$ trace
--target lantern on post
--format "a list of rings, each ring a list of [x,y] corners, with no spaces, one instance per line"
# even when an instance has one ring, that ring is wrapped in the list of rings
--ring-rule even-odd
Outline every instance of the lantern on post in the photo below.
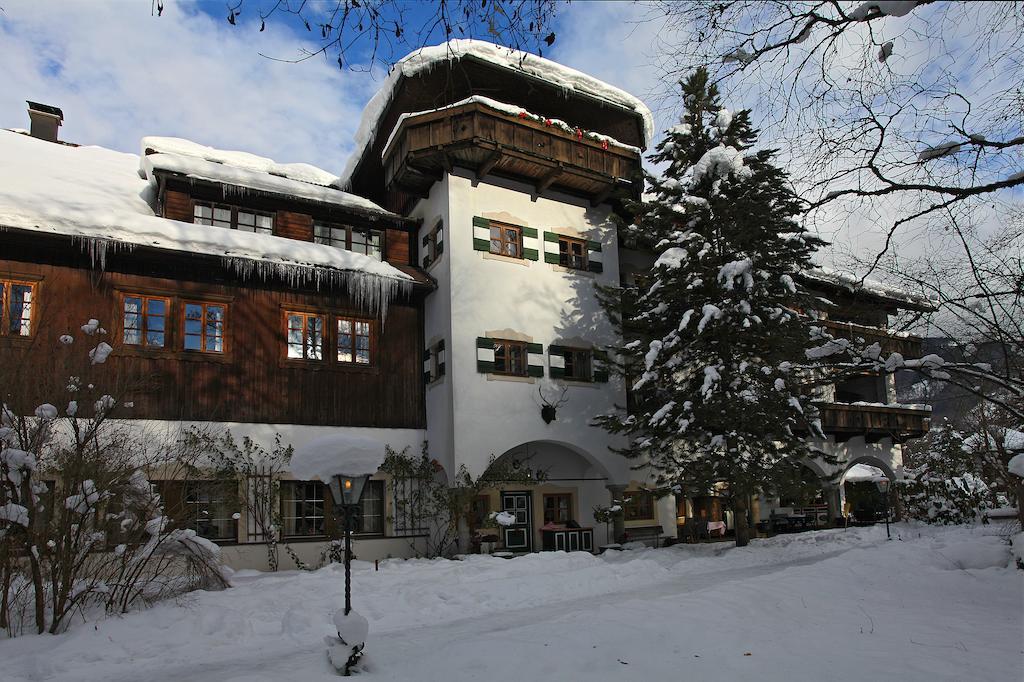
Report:
[[[335,614],[335,624],[343,644],[352,648],[345,661],[331,661],[338,667],[342,669],[345,676],[349,675],[352,667],[361,657],[368,630],[368,623],[365,618],[356,613],[352,613],[351,602],[351,562],[352,556],[351,545],[352,533],[358,528],[361,517],[361,498],[370,474],[337,474],[331,478],[329,486],[335,507],[343,524],[344,538],[345,605],[343,613]]]
[[[889,500],[890,480],[884,477],[875,482],[880,493],[882,494],[885,505],[885,511],[884,509],[886,527],[887,539],[891,539],[889,523]]]

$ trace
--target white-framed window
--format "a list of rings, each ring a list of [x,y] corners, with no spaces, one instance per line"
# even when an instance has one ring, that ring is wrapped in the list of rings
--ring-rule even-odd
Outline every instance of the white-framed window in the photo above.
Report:
[[[261,212],[229,205],[198,201],[193,204],[194,216],[194,223],[263,234],[273,234],[273,214]]]
[[[367,255],[378,260],[382,258],[384,239],[384,231],[380,230],[314,221],[314,242]]]

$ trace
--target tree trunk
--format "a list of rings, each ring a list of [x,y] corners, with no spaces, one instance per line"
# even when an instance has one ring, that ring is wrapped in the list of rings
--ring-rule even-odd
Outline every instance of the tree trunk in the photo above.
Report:
[[[743,547],[748,545],[750,540],[750,530],[747,518],[747,512],[749,500],[746,492],[740,492],[733,497],[732,507],[734,515],[735,537],[735,543],[737,547]]]

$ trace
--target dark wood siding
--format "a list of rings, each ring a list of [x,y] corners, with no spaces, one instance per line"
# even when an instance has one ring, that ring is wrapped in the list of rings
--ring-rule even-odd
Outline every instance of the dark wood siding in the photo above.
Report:
[[[164,217],[175,220],[192,223],[193,219],[193,213],[190,196],[186,193],[169,190],[165,192],[163,207]]]
[[[404,231],[395,229],[388,229],[385,236],[386,246],[386,260],[394,264],[409,264],[413,263],[410,252],[410,237],[408,233]]]
[[[115,387],[104,391],[135,402],[130,416],[150,419],[220,421],[378,427],[422,428],[425,421],[421,382],[421,313],[417,302],[391,305],[382,330],[378,319],[377,355],[371,368],[345,368],[336,364],[285,360],[284,312],[289,309],[345,313],[364,317],[342,293],[308,291],[232,280],[214,261],[182,268],[182,255],[160,261],[141,258],[138,252],[109,259],[107,272],[66,264],[81,257],[64,253],[45,264],[0,260],[0,277],[16,274],[39,281],[32,339],[0,337],[0,392],[16,385],[31,387],[32,405],[69,399],[63,387],[74,370],[61,364],[70,358],[81,358],[98,340],[83,335],[79,328],[88,318],[98,318],[109,333],[105,338],[115,349],[96,384]],[[166,350],[143,350],[121,344],[120,297],[124,292],[167,296],[173,301]],[[228,304],[225,355],[186,353],[182,348],[182,301],[218,301]],[[77,341],[71,348],[62,348],[56,339],[70,333]],[[113,272],[111,260],[130,262],[130,271]]]
[[[279,236],[305,241],[313,241],[313,220],[311,215],[287,211],[277,211],[275,219],[275,224],[274,233]]]

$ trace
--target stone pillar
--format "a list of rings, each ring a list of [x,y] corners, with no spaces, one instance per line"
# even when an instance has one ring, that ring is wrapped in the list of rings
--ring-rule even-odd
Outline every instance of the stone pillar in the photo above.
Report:
[[[612,536],[611,538],[606,538],[606,544],[617,542],[623,537],[624,531],[624,515],[620,514],[614,517]],[[623,504],[622,500],[626,491],[627,485],[615,485],[609,484],[605,486],[610,491],[611,504]]]
[[[843,516],[842,510],[843,504],[841,489],[842,485],[829,485],[824,488],[824,493],[827,501],[829,518],[828,519],[828,526],[830,527],[835,523],[835,519]]]

